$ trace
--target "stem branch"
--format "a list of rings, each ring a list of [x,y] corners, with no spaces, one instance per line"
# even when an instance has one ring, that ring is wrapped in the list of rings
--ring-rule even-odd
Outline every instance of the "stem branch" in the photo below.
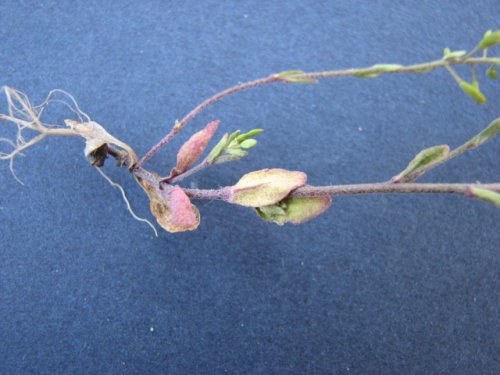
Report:
[[[279,74],[274,74],[264,78],[237,85],[218,93],[204,101],[187,114],[181,121],[177,122],[169,133],[159,142],[154,146],[138,161],[137,166],[142,166],[155,154],[163,147],[190,121],[199,113],[212,104],[229,95],[254,87],[276,82],[289,83],[293,83],[293,80],[300,81],[299,80],[328,78],[350,76],[358,77],[373,74],[420,73],[426,73],[441,67],[446,67],[450,65],[465,65],[488,64],[500,65],[500,58],[477,57],[451,60],[446,60],[442,59],[431,62],[397,67],[393,66],[390,70],[385,70],[379,66],[374,66],[366,68],[318,72],[301,73],[279,77]]]

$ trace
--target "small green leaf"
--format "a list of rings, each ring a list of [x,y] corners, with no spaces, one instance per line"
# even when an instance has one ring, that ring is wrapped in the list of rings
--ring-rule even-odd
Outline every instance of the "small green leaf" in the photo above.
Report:
[[[372,67],[365,69],[364,69],[360,72],[353,74],[357,77],[362,78],[375,78],[380,76],[381,74],[386,73],[394,72],[399,70],[404,66],[397,64],[376,64],[378,65],[373,65]]]
[[[473,196],[477,198],[485,201],[489,203],[493,204],[498,208],[500,208],[500,194],[491,190],[490,190],[479,188],[472,187],[470,190]]]
[[[497,70],[495,65],[491,65],[486,71],[486,75],[491,79],[496,80],[498,77]]]
[[[278,78],[283,81],[293,83],[317,83],[318,81],[314,79],[301,77],[297,77],[295,76],[305,74],[305,72],[301,70],[291,70],[289,71],[285,71],[274,75],[274,77]]]
[[[277,205],[268,206],[256,208],[257,213],[265,220],[274,222],[279,225],[287,223],[300,224],[310,220],[316,217],[325,211],[330,207],[332,199],[328,196],[324,196],[320,197],[292,197],[286,198]]]
[[[242,150],[238,145],[235,147],[229,147],[225,150],[225,154],[231,155],[233,156],[242,157],[248,155],[248,152],[244,150]]]
[[[229,142],[229,135],[226,133],[217,144],[211,151],[208,156],[207,158],[207,162],[211,164],[215,162],[215,161],[221,154],[225,149],[227,146]]]
[[[377,64],[372,67],[373,69],[377,69],[380,72],[394,72],[399,70],[404,66],[397,64]]]
[[[360,72],[354,73],[354,77],[355,76],[359,78],[374,78],[378,77],[383,73],[377,72],[367,71],[369,72]]]
[[[392,178],[392,182],[398,182],[403,179],[405,179],[409,175],[419,171],[420,169],[433,162],[435,162],[446,157],[449,153],[449,146],[445,145],[438,145],[423,150],[418,153],[414,158],[401,173],[396,176]],[[412,179],[408,180],[411,181]]]
[[[231,187],[231,196],[228,200],[229,202],[249,207],[259,207],[271,205],[280,201],[284,198],[292,191],[302,186],[306,183],[307,177],[305,173],[297,171],[290,171],[282,169],[263,169],[245,174],[235,185]]]
[[[473,99],[479,104],[483,104],[487,103],[487,100],[483,93],[479,90],[479,87],[475,87],[478,85],[471,84],[465,81],[459,81],[459,85],[466,94]]]
[[[477,147],[490,139],[500,132],[500,118],[497,118],[497,119],[491,122],[486,129],[485,129],[478,134],[469,141],[466,143],[474,147]]]
[[[257,144],[257,140],[253,139],[246,139],[240,143],[240,147],[246,149],[252,148],[253,147]]]
[[[278,204],[274,205],[272,205],[256,208],[257,212],[260,216],[266,220],[273,220],[274,217],[278,216],[282,216],[286,215],[285,207],[285,208]]]
[[[246,139],[250,138],[263,132],[265,130],[263,129],[253,129],[246,133],[241,134],[236,138],[239,143],[240,143]]]
[[[479,49],[482,49],[489,48],[498,44],[500,44],[500,30],[492,31],[493,30],[488,30],[481,41],[478,46]]]
[[[443,58],[446,60],[451,60],[458,59],[466,55],[466,51],[462,50],[456,51],[452,51],[448,48],[445,48],[443,52]]]
[[[257,144],[257,140],[248,138],[259,134],[263,132],[263,129],[253,129],[246,133],[240,134],[239,130],[230,134],[225,134],[224,136],[209,154],[206,160],[210,164],[217,164],[229,161],[237,160],[242,157],[248,155],[248,152],[244,150],[253,147]]]
[[[292,75],[304,74],[304,71],[300,70],[291,70],[287,71],[284,71],[276,74],[273,76],[280,78],[286,77]]]

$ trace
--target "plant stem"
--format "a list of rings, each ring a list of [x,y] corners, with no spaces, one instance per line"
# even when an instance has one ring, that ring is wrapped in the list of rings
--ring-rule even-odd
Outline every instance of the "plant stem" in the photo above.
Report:
[[[190,176],[214,164],[212,164],[207,161],[207,158],[205,160],[197,165],[178,175],[170,179],[162,179],[162,182],[167,182],[171,184],[177,183]]]
[[[137,165],[142,166],[155,154],[163,147],[190,121],[198,114],[210,105],[215,103],[221,99],[237,92],[275,82],[290,83],[292,79],[315,79],[339,77],[352,76],[360,76],[374,74],[415,73],[426,73],[436,69],[450,65],[466,65],[487,64],[500,65],[500,58],[476,57],[478,58],[472,58],[449,60],[439,60],[431,62],[398,67],[394,68],[389,71],[383,71],[380,67],[374,66],[366,68],[306,73],[302,73],[280,77],[277,73],[270,76],[234,86],[218,93],[204,101],[187,114],[181,121],[177,122],[169,133],[158,143],[154,146],[138,161]]]
[[[299,188],[292,192],[289,196],[294,197],[329,196],[350,195],[373,194],[400,193],[437,193],[454,194],[469,195],[470,188],[475,187],[500,192],[500,183],[488,184],[477,184],[459,183],[455,184],[439,183],[410,183],[398,184],[376,183],[370,183],[368,184],[338,185],[324,186],[307,186]],[[224,187],[219,189],[184,189],[187,195],[194,199],[207,199],[211,200],[218,199],[227,199],[230,187]]]
[[[280,79],[271,75],[271,76],[238,85],[225,90],[211,97],[200,104],[185,116],[181,121],[177,122],[170,132],[157,144],[139,160],[138,165],[141,166],[146,162],[157,152],[164,146],[193,118],[207,107],[225,97],[240,91],[274,82],[281,80]]]

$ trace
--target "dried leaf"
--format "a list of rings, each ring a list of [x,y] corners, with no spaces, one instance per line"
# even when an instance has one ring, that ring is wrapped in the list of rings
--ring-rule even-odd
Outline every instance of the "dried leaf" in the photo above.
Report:
[[[90,159],[94,164],[94,159],[92,154],[96,153],[105,144],[113,144],[121,148],[127,152],[129,159],[129,167],[132,167],[137,161],[137,156],[130,146],[114,137],[105,130],[101,125],[94,121],[88,122],[79,122],[72,120],[65,120],[65,124],[75,132],[87,140],[84,152],[86,157]]]
[[[307,177],[305,173],[297,171],[290,171],[282,169],[264,169],[246,174],[239,180],[237,184],[231,187],[231,195],[229,202],[249,207],[259,207],[271,205],[280,201],[284,198],[292,191],[302,186],[306,183]]]
[[[200,215],[196,206],[192,205],[189,199],[182,189],[178,185],[167,190],[159,191],[153,188],[150,184],[143,180],[136,179],[146,192],[150,200],[150,209],[153,215],[162,228],[171,233],[194,230],[199,226],[200,220]]]
[[[308,221],[316,217],[325,211],[330,207],[332,200],[330,196],[325,196],[321,197],[291,197],[287,198],[275,205],[256,208],[257,213],[266,221],[271,221],[279,225],[287,223],[300,224]]]
[[[183,173],[197,161],[203,153],[211,139],[215,133],[221,121],[212,121],[202,130],[196,133],[185,143],[183,145],[178,152],[177,157],[177,164],[175,168],[177,173]]]

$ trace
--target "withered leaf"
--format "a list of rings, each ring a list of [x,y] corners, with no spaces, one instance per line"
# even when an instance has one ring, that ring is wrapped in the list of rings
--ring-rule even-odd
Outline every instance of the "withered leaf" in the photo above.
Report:
[[[146,192],[150,200],[150,209],[153,215],[162,228],[171,233],[196,230],[200,222],[200,215],[198,209],[190,202],[189,198],[179,186],[170,187],[169,189],[162,190],[156,189],[147,182],[140,179],[136,179]]]
[[[292,191],[306,184],[307,176],[305,173],[298,171],[290,171],[282,169],[263,169],[246,174],[239,180],[237,184],[231,187],[231,195],[228,201],[237,204],[249,207],[259,207],[271,205],[280,201],[284,198]]]
[[[72,120],[65,120],[65,124],[69,127],[76,133],[85,138],[86,144],[84,152],[86,157],[92,160],[92,154],[106,144],[113,144],[121,148],[127,152],[129,160],[129,167],[132,167],[137,161],[137,156],[131,147],[108,133],[101,125],[94,121],[88,122],[79,122]]]

